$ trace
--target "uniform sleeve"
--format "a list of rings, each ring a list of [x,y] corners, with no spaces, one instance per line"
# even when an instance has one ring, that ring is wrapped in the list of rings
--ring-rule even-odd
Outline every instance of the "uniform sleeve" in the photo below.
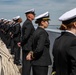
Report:
[[[38,57],[43,53],[45,42],[46,38],[46,34],[45,33],[41,33],[39,36],[39,38],[37,42],[37,46],[35,50],[34,49],[33,57],[37,58]]]
[[[32,50],[32,45],[33,41],[33,37],[32,35],[26,44],[27,45],[23,48],[28,51]]]
[[[16,32],[15,30],[14,35],[17,35],[19,31],[20,27],[21,26],[17,25],[15,26]]]
[[[70,67],[71,65],[71,71],[70,75],[76,75],[76,39],[72,41],[74,42],[71,43],[71,46],[68,52],[69,56],[69,58],[71,63]]]
[[[22,39],[23,37],[22,41],[23,41],[27,40],[30,35],[31,31],[31,24],[29,22],[27,26],[26,24],[25,30],[24,28],[23,32],[24,30],[23,34]]]
[[[55,39],[53,46],[52,54],[53,56],[53,61],[52,72],[56,71],[55,62],[54,56],[55,54],[54,55],[55,51],[55,47],[56,49],[55,44],[56,40]]]

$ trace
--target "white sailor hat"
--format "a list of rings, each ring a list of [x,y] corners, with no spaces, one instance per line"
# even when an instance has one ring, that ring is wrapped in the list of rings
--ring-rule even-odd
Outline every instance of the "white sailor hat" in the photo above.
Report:
[[[9,19],[8,21],[10,22],[12,20]]]
[[[14,17],[17,19],[22,18],[19,16]]]
[[[7,21],[7,19],[4,19],[4,21]]]
[[[15,16],[17,17],[13,17],[13,20],[17,20],[22,17],[18,16]]]
[[[26,11],[25,10],[25,14],[27,14],[31,13],[35,15],[35,9],[34,8]]]
[[[68,24],[76,20],[76,8],[75,8],[71,10],[66,12],[67,13],[64,13],[60,18],[59,16],[59,20],[63,22],[64,23],[68,22],[66,23]]]
[[[34,22],[36,23],[41,20],[50,20],[49,17],[49,12],[46,12],[36,17],[35,18],[36,21]]]
[[[4,20],[4,18],[1,18],[1,20]]]
[[[13,17],[13,20],[16,20],[16,17]]]

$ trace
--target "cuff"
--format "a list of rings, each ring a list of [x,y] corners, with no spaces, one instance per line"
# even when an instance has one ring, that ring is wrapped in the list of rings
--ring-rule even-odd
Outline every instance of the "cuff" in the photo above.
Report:
[[[55,75],[56,73],[56,71],[54,71],[50,74]]]
[[[34,59],[34,55],[33,57],[34,52],[32,51],[28,52],[31,53],[31,58]]]

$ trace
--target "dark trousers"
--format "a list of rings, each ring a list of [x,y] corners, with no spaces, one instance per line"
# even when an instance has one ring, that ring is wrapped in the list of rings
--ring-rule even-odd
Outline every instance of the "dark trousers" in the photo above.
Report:
[[[48,66],[34,66],[32,67],[33,75],[48,75]]]
[[[26,52],[22,52],[22,75],[30,75],[31,69],[31,61],[26,60],[26,57],[27,53]]]
[[[14,63],[17,65],[21,64],[20,63],[20,47],[19,47],[15,45],[14,48],[14,55],[15,55],[14,59]]]
[[[11,53],[13,56],[14,52],[14,41],[12,37],[11,39]]]
[[[6,46],[9,50],[11,47],[11,38],[9,37],[6,39],[8,40]]]

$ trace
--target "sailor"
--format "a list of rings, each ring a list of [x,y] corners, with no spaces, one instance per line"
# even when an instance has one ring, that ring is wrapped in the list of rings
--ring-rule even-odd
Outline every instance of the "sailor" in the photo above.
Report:
[[[9,31],[10,33],[10,27],[9,22],[12,20],[7,20],[5,25],[4,26],[4,31],[6,32],[5,36],[6,42],[6,46],[9,50],[10,46],[10,36]],[[8,41],[7,42],[7,40],[8,40]]]
[[[64,30],[64,32],[62,32],[60,36],[57,38],[55,40],[53,48],[53,55],[54,59],[52,75],[76,75],[76,65],[75,67],[76,63],[76,8],[72,9],[66,12],[61,16],[60,15],[59,19],[62,23],[60,27],[60,30]]]
[[[2,26],[4,18],[1,18],[0,21],[0,38],[2,39],[3,34],[2,33]]]
[[[30,51],[26,51],[25,48],[28,41],[32,35],[35,30],[35,29],[32,22],[34,20],[35,16],[35,9],[31,9],[26,11],[25,12],[26,19],[22,26],[22,44],[21,42],[22,48],[22,65],[23,63],[22,68],[22,75],[30,75],[31,63],[30,61],[26,60],[27,53]]]
[[[16,16],[14,20],[15,21],[14,30],[13,36],[14,44],[14,53],[15,57],[14,58],[14,62],[16,65],[20,65],[21,64],[20,61],[20,51],[21,47],[20,49],[21,45],[20,47],[21,41],[21,27],[20,23],[22,22],[22,18],[20,16]]]
[[[1,18],[0,21],[0,26],[3,22],[4,18]]]
[[[14,57],[14,43],[15,45],[13,36],[16,30],[15,27],[16,22],[15,21],[15,17],[13,17],[13,19],[9,22],[10,26],[10,31],[9,29],[10,33],[9,31],[11,43],[10,41],[11,50],[10,52]]]
[[[26,57],[27,60],[30,61],[32,60],[32,67],[33,75],[48,75],[48,66],[52,64],[50,55],[49,51],[50,53],[49,49],[50,51],[50,43],[49,36],[45,29],[46,28],[48,27],[50,18],[49,17],[49,12],[46,12],[40,15],[35,18],[35,23],[39,25],[38,26],[34,33],[33,34],[31,39],[28,43],[32,42],[33,43],[29,46],[32,46],[32,50],[30,50],[30,51]]]
[[[1,34],[2,40],[6,45],[7,42],[6,37],[6,33],[8,33],[4,30],[6,29],[7,25],[6,25],[8,21],[9,20],[5,19],[2,21],[1,27],[1,31],[2,35]]]

